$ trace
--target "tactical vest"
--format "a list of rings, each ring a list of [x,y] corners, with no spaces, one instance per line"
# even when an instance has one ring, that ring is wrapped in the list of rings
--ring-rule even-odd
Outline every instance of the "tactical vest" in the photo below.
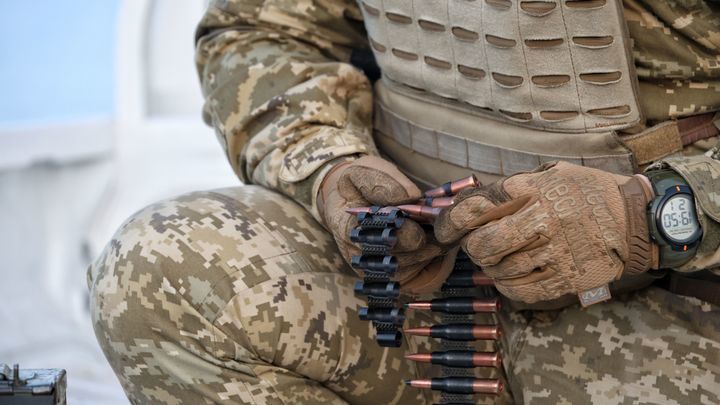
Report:
[[[642,127],[643,119],[638,103],[637,81],[621,3],[615,0],[359,0],[372,50],[384,76],[376,85],[374,122],[375,138],[379,148],[420,183],[437,184],[473,171],[486,182],[534,168],[546,161],[563,160],[620,174],[632,174],[642,165],[680,151],[698,134],[683,133],[677,121],[669,121],[628,136],[619,133]]]

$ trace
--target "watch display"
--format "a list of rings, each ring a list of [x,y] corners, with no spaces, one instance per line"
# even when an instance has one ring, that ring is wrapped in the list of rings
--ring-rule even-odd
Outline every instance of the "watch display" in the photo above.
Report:
[[[671,169],[647,171],[645,175],[652,185],[655,196],[648,205],[648,221],[650,236],[659,249],[659,268],[666,268],[675,269],[691,260],[695,255],[703,234],[702,227],[697,215],[696,204],[693,191],[682,177]]]
[[[665,236],[672,241],[679,244],[685,244],[691,241],[696,235],[700,227],[698,223],[695,211],[695,205],[691,195],[680,193],[674,195],[667,200],[661,208],[660,213],[660,222],[659,227]]]

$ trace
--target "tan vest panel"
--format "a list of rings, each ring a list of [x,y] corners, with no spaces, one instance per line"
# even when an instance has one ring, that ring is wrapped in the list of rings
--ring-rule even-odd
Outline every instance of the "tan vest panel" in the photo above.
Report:
[[[506,0],[360,0],[371,45],[386,81],[393,81],[399,86],[425,91],[471,113],[530,128],[560,132],[602,132],[629,127],[641,121],[636,92],[636,78],[629,54],[621,4],[616,0],[558,0],[554,1]]]

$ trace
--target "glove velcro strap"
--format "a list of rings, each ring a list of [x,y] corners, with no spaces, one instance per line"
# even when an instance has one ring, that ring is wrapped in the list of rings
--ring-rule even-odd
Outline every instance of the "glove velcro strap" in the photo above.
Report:
[[[618,185],[626,208],[627,232],[629,254],[628,258],[625,262],[625,267],[622,274],[633,275],[643,273],[652,267],[654,254],[647,221],[647,203],[649,198],[641,179],[633,176],[628,182]]]

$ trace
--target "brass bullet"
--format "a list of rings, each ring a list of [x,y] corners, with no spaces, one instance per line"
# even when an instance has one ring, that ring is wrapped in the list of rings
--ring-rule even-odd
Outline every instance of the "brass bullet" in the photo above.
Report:
[[[427,191],[424,194],[425,197],[447,197],[456,194],[462,190],[467,188],[476,187],[480,184],[474,174],[465,178],[446,183],[440,186]]]
[[[406,329],[405,331],[408,335],[427,336],[435,338],[458,341],[489,340],[498,340],[502,334],[500,327],[496,325],[480,325],[459,323],[457,324],[449,324],[435,325],[431,327],[425,327]]]
[[[444,208],[451,207],[455,202],[455,197],[427,197],[420,200],[420,203],[423,205],[438,208]]]
[[[447,393],[462,394],[472,394],[476,393],[497,395],[503,392],[504,388],[504,384],[498,379],[479,379],[468,377],[448,377],[444,378],[438,378],[419,380],[405,380],[405,384],[415,388],[426,389],[430,389],[440,391]]]
[[[434,220],[440,213],[442,209],[420,205],[401,205],[396,208],[401,210],[411,217],[411,218],[428,219]]]
[[[495,298],[487,299],[483,299],[471,297],[451,297],[445,298],[435,299],[431,301],[423,301],[408,303],[407,307],[412,309],[425,310],[455,314],[491,313],[495,313],[499,311],[501,304],[499,299]]]
[[[500,367],[502,364],[502,356],[497,352],[477,352],[465,350],[452,350],[443,352],[421,353],[410,354],[405,356],[408,360],[416,362],[437,364],[449,367],[471,368],[476,367]]]

